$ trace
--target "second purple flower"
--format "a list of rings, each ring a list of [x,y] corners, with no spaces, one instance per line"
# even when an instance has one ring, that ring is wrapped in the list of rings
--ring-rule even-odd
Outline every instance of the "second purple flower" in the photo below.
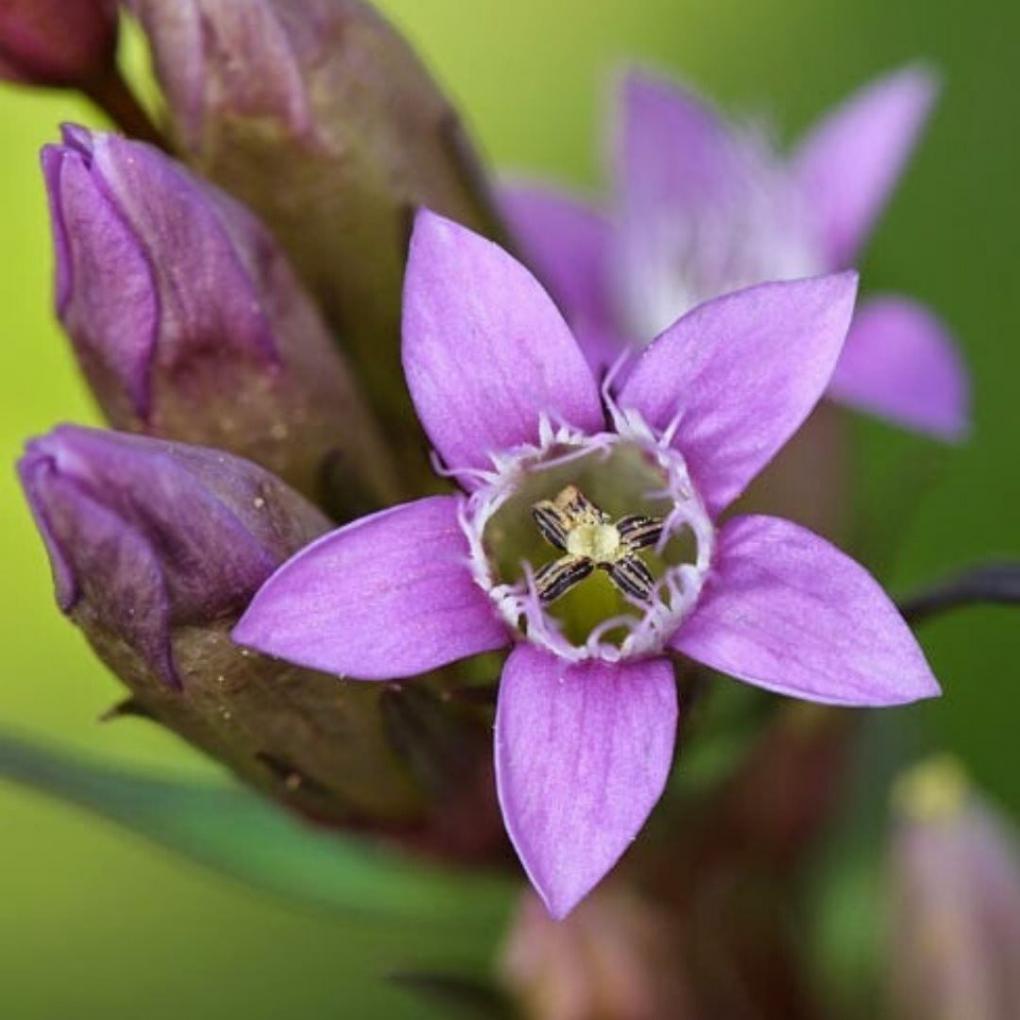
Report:
[[[729,123],[701,98],[662,78],[635,70],[622,83],[613,152],[614,198],[607,214],[546,188],[513,187],[505,195],[505,211],[528,259],[551,288],[594,366],[611,364],[625,346],[646,342],[699,302],[760,282],[808,277],[853,265],[905,165],[934,100],[935,83],[926,71],[909,67],[867,86],[821,122],[787,160],[776,153],[760,130]],[[830,398],[944,439],[960,439],[968,429],[968,381],[950,334],[931,311],[907,296],[886,295],[870,299],[858,312],[828,389]]]

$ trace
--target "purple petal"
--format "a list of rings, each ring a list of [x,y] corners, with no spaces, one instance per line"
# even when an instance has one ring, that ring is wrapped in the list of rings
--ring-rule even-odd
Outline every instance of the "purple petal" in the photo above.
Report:
[[[495,752],[498,793],[507,829],[528,876],[553,916],[561,919],[601,880],[635,838],[662,792],[670,770],[676,735],[677,705],[672,666],[664,659],[614,665],[594,660],[571,665],[529,644],[515,648],[504,668],[497,711]]]
[[[360,679],[389,679],[413,676],[458,659],[499,648],[507,644],[507,634],[486,594],[475,585],[467,565],[469,547],[458,522],[458,500],[454,497],[432,497],[384,510],[327,535],[304,550],[279,569],[261,589],[232,635],[238,643],[305,666]]]
[[[711,105],[673,82],[644,71],[632,70],[623,80],[618,100],[620,108],[614,157],[618,188],[626,212],[654,227],[665,211],[696,216],[700,203],[740,189],[744,169],[738,161],[730,128]]]
[[[923,306],[907,298],[891,296],[871,300],[862,306],[855,316],[827,395],[854,407],[881,415],[901,424],[949,440],[962,440],[969,428],[969,377],[955,343],[939,319]]]
[[[938,84],[931,73],[921,67],[908,67],[882,78],[857,93],[812,130],[802,144],[794,160],[794,169],[816,218],[831,268],[837,268],[850,264],[884,206],[917,141],[935,99]]]
[[[575,332],[592,369],[597,372],[612,364],[623,348],[624,340],[616,331],[611,303],[609,260],[614,239],[612,225],[600,212],[566,194],[535,186],[516,185],[504,188],[501,197],[502,210],[525,261],[547,287]]]
[[[736,157],[734,138],[727,124],[712,107],[671,81],[634,69],[622,81],[618,99],[619,108],[614,153],[619,209],[619,242],[615,253],[620,302],[632,333],[644,344],[699,302],[760,279],[743,280],[728,288],[724,267],[737,217],[735,210],[745,187],[744,168]],[[742,236],[739,241],[746,246],[749,238]]]
[[[938,695],[939,687],[914,636],[887,595],[864,568],[819,537],[795,524],[775,518],[751,516],[733,518],[720,529],[712,573],[693,613],[670,642],[674,648],[708,666],[772,691],[818,702],[847,705],[895,705]]]
[[[761,285],[702,304],[670,328],[644,352],[618,398],[621,408],[636,408],[651,425],[664,430],[680,414],[674,444],[684,455],[696,484],[711,513],[720,511],[735,499],[804,421],[828,384],[851,320],[857,283],[856,273],[850,272],[812,279]]]
[[[84,594],[89,603],[91,614],[105,627],[118,634],[169,687],[182,687],[171,649],[170,634],[172,599],[154,547],[143,531],[97,500],[73,478],[57,474],[51,466],[38,461],[24,465],[21,478],[51,558],[59,605],[69,613]]]
[[[598,388],[576,342],[554,303],[529,272],[502,249],[471,231],[424,209],[418,214],[412,239],[404,291],[403,360],[408,385],[424,429],[447,464],[455,468],[490,468],[490,454],[537,440],[541,414],[594,432],[604,425]]]
[[[108,192],[90,171],[91,160],[67,144],[46,146],[41,156],[48,189],[55,250],[57,312],[77,341],[82,362],[103,393],[112,392],[139,417],[147,417],[151,407],[149,373],[155,351],[159,317],[155,272],[144,248]]]
[[[153,148],[108,134],[92,133],[91,171],[101,187],[116,196],[120,210],[147,252],[160,256],[152,259],[153,270],[159,274],[160,325],[165,341],[176,340],[182,346],[199,347],[211,338],[234,349],[238,356],[256,357],[273,364],[279,357],[272,330],[252,277],[257,259],[266,257],[269,242],[264,230],[239,203],[195,178],[182,167]],[[162,358],[169,358],[171,352],[161,351]]]
[[[632,72],[623,83],[616,157],[621,209],[616,269],[621,303],[632,331],[645,343],[701,301],[766,281],[802,278],[821,271],[805,203],[796,183],[759,132],[728,124],[711,106],[674,83],[642,72]]]

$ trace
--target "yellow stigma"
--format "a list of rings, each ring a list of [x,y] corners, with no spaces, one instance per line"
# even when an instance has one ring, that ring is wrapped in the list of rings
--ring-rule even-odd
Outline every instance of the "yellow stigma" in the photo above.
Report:
[[[597,524],[582,524],[576,527],[567,534],[566,549],[572,555],[586,557],[599,564],[615,562],[620,556],[622,543],[618,529],[613,524],[605,523]]]

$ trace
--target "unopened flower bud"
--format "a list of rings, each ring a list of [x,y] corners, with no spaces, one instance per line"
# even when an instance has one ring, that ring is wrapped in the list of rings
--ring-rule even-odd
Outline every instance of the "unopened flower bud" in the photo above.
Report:
[[[333,677],[297,668],[244,651],[232,643],[228,633],[258,587],[291,554],[329,527],[326,518],[296,493],[257,465],[218,451],[134,435],[64,425],[29,444],[18,468],[21,481],[51,561],[60,606],[82,630],[101,659],[131,689],[134,712],[151,716],[233,768],[242,777],[306,813],[335,822],[357,817],[400,818],[415,805],[412,785],[384,735],[376,690],[370,685],[348,686]]]
[[[42,156],[51,207],[56,255],[57,308],[101,408],[114,427],[177,440],[214,445],[257,461],[312,498],[321,499],[326,473],[339,461],[356,511],[369,500],[393,496],[386,453],[343,362],[313,304],[267,231],[237,202],[193,177],[185,168],[148,145],[68,126],[62,144],[47,146]]]
[[[454,110],[403,38],[374,9],[358,0],[133,0],[132,5],[151,41],[157,74],[166,94],[173,128],[190,162],[254,209],[268,224],[317,298],[395,430],[414,423],[400,378],[398,342],[401,282],[413,210],[423,205],[491,235],[498,231],[484,180]]]
[[[553,921],[537,898],[529,892],[523,897],[502,954],[501,976],[525,1017],[540,1020],[702,1020],[704,1015],[688,982],[685,959],[678,954],[674,919],[624,887],[609,887],[598,890],[564,921]]]
[[[117,0],[5,0],[0,5],[0,78],[36,85],[83,87],[106,74],[114,61],[117,39]]]
[[[952,758],[938,758],[920,765],[901,780],[895,794],[896,819],[891,852],[891,988],[896,1017],[909,1020],[1011,1020],[1020,1014],[1020,853],[1015,835],[1004,817],[972,791],[960,767]]]

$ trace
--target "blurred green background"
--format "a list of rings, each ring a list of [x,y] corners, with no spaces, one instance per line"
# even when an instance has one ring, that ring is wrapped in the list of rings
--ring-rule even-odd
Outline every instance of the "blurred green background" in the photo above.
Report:
[[[865,287],[900,289],[933,303],[957,332],[975,377],[976,430],[968,447],[948,453],[873,423],[860,424],[861,501],[880,541],[878,569],[897,592],[972,560],[1020,552],[1020,401],[1020,289],[1014,276],[1020,265],[1020,133],[1016,131],[1020,73],[1016,47],[1020,9],[1004,2],[961,5],[950,0],[729,2],[717,0],[516,0],[388,0],[381,5],[406,31],[453,95],[495,165],[593,189],[600,180],[607,73],[631,56],[677,71],[734,109],[767,114],[786,138],[873,74],[921,56],[942,70],[946,89],[930,131],[867,253]],[[222,881],[84,815],[10,787],[0,785],[0,1013],[21,1020],[70,1016],[137,1017],[402,1017],[434,1015],[378,977],[389,970],[451,957],[479,967],[494,944],[466,932],[383,928],[363,921],[347,923],[293,908]],[[95,415],[52,317],[49,238],[36,153],[64,118],[100,124],[90,109],[70,96],[0,88],[4,172],[0,189],[0,381],[0,438],[4,463],[12,464],[24,438],[61,420],[92,421]],[[0,723],[141,767],[208,776],[212,767],[169,736],[134,720],[101,725],[95,720],[120,694],[55,608],[42,551],[9,469],[1,475],[3,679],[0,685]],[[1020,813],[1016,729],[1020,697],[1020,625],[1006,610],[970,610],[926,627],[923,640],[947,694],[940,703],[914,710],[935,742],[959,752],[980,784]]]

